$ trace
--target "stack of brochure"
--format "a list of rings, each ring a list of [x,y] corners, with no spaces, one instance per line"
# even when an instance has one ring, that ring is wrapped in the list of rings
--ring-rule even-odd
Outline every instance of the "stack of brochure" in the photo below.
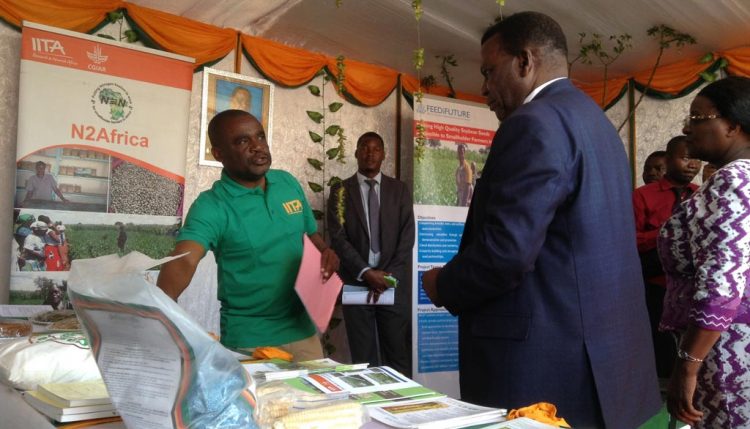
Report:
[[[58,422],[68,422],[118,416],[117,412],[102,381],[90,382],[43,384],[38,386],[37,390],[24,392],[23,396],[26,401],[39,412]]]
[[[451,429],[505,421],[508,410],[480,406],[471,404],[447,397],[443,397],[388,404],[378,404],[368,406],[368,412],[372,418],[392,427],[406,429]]]

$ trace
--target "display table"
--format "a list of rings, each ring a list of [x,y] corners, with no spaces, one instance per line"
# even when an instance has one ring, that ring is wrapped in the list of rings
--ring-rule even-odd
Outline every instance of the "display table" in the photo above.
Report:
[[[24,428],[25,429],[55,429],[55,425],[38,412],[23,399],[20,392],[7,386],[0,384],[0,423],[0,429]],[[669,417],[665,408],[662,408],[659,414],[642,426],[641,429],[662,428],[689,428],[683,423],[673,422],[669,423]],[[126,428],[123,422],[111,422],[88,426],[87,427],[98,429],[124,429]],[[372,421],[362,426],[362,429],[387,429],[389,427],[378,422]]]

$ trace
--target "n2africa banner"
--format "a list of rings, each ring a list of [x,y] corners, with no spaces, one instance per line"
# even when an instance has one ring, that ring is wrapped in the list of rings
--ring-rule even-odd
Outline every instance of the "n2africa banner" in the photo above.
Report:
[[[67,274],[72,260],[137,250],[154,258],[161,258],[171,251],[182,214],[188,123],[194,59],[24,21],[21,44],[16,179],[10,289],[10,304],[48,304],[57,309],[66,307]]]
[[[484,105],[446,98],[425,95],[420,103],[415,102],[415,132],[418,123],[424,126],[426,141],[423,156],[414,162],[414,211],[416,223],[416,236],[413,257],[413,284],[418,286],[414,288],[412,317],[413,337],[413,378],[418,382],[455,398],[459,398],[458,375],[458,320],[444,309],[433,306],[421,287],[422,274],[434,267],[441,267],[457,253],[474,188],[481,175],[498,123],[494,114]]]

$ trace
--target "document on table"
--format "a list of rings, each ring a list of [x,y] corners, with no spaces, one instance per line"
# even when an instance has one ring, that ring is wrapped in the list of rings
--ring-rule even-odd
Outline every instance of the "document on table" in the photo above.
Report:
[[[341,290],[343,283],[335,272],[327,281],[323,281],[321,271],[321,253],[305,233],[303,237],[304,243],[303,254],[295,284],[295,289],[306,309],[311,319],[321,333],[327,329],[337,298]]]

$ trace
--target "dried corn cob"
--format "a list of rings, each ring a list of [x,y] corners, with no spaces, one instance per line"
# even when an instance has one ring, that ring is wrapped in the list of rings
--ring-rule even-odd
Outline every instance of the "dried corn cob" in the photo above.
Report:
[[[344,429],[357,429],[363,424],[363,406],[355,401],[346,401],[335,404],[292,413],[285,416],[274,422],[273,429],[327,429],[331,428]]]

